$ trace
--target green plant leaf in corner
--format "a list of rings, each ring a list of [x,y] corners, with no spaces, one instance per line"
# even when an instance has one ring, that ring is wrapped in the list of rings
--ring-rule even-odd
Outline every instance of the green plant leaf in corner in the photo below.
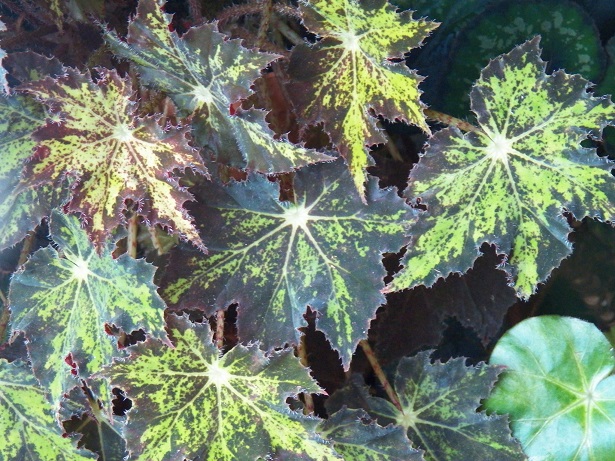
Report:
[[[403,428],[399,426],[391,425],[383,427],[372,421],[363,409],[350,409],[343,407],[320,424],[318,432],[333,443],[335,450],[340,453],[345,461],[424,461],[420,451],[412,448]]]
[[[68,69],[65,75],[56,80],[49,77],[26,85],[27,90],[49,105],[59,120],[58,124],[51,122],[36,133],[38,142],[37,151],[25,173],[31,183],[54,183],[67,174],[77,175],[78,183],[71,189],[72,197],[68,205],[70,211],[79,211],[96,247],[103,247],[106,236],[121,223],[126,200],[130,199],[139,204],[138,212],[152,224],[160,224],[188,239],[198,247],[204,249],[201,240],[182,204],[192,198],[185,190],[180,189],[172,175],[174,169],[192,168],[205,174],[205,169],[198,155],[188,144],[186,127],[163,130],[154,118],[138,118],[134,115],[135,103],[129,100],[133,92],[129,82],[110,70],[98,83],[93,83],[88,74],[82,74],[73,69]]]
[[[489,416],[477,410],[482,399],[487,397],[501,371],[501,367],[489,366],[483,363],[469,367],[464,364],[464,358],[456,358],[444,363],[430,361],[430,351],[424,351],[411,358],[402,358],[395,373],[394,387],[400,402],[403,412],[399,410],[388,400],[367,395],[362,400],[370,416],[377,417],[381,423],[394,423],[404,428],[412,444],[423,451],[426,461],[452,460],[457,461],[519,461],[525,458],[520,446],[511,436],[507,418],[502,416]]]
[[[308,123],[324,122],[332,141],[348,161],[355,187],[363,195],[366,178],[365,169],[371,162],[365,145],[387,142],[370,111],[387,118],[407,121],[429,132],[422,110],[418,85],[422,79],[406,68],[404,63],[392,63],[391,58],[403,58],[403,54],[420,45],[422,40],[439,24],[422,19],[415,21],[409,11],[396,13],[395,8],[383,0],[358,1],[354,0],[314,0],[301,5],[306,27],[324,38],[312,47],[301,44],[293,49],[288,72],[293,80],[290,93],[299,112]]]
[[[7,461],[13,460],[26,461],[82,461],[94,459],[94,455],[88,451],[77,450],[70,438],[64,438],[55,419],[53,410],[46,399],[44,390],[40,387],[28,366],[23,361],[7,362],[4,358],[0,358],[0,436],[3,440],[0,444],[0,460]]]
[[[168,325],[174,348],[149,340],[130,348],[132,352],[130,359],[116,362],[102,373],[113,385],[124,389],[134,405],[128,414],[127,435],[128,447],[131,455],[151,461],[180,461],[197,457],[205,461],[237,461],[252,460],[274,454],[278,449],[295,454],[300,459],[321,461],[339,459],[332,448],[316,435],[315,428],[320,420],[291,411],[285,402],[288,397],[302,391],[315,392],[321,391],[289,349],[266,356],[254,345],[247,347],[238,345],[222,356],[212,342],[212,335],[207,325],[193,325],[186,318],[171,317]]]
[[[588,82],[578,75],[567,75],[562,70],[546,76],[545,64],[540,58],[539,39],[536,38],[493,60],[482,72],[471,93],[472,105],[482,132],[470,132],[464,136],[456,127],[439,131],[430,141],[428,150],[411,172],[406,197],[419,198],[428,205],[428,213],[413,231],[418,236],[401,263],[405,266],[389,287],[390,292],[423,284],[432,285],[439,276],[468,269],[476,258],[482,242],[496,243],[501,251],[509,254],[508,263],[512,270],[516,292],[523,297],[528,297],[570,251],[567,235],[570,229],[563,215],[564,210],[570,211],[578,219],[588,216],[611,220],[615,217],[615,181],[610,172],[614,165],[595,155],[595,150],[581,147],[581,143],[589,135],[598,137],[606,124],[615,122],[615,107],[608,98],[596,98],[587,92]]]
[[[339,160],[334,163],[309,166],[296,173],[294,183],[295,202],[279,202],[279,186],[258,174],[251,174],[247,181],[233,183],[225,187],[207,183],[194,192],[201,203],[194,212],[204,239],[210,247],[211,255],[205,258],[178,250],[172,258],[167,272],[168,276],[162,284],[164,298],[173,307],[184,308],[198,306],[221,310],[233,303],[239,303],[238,330],[240,338],[260,341],[267,349],[300,340],[298,328],[306,325],[304,315],[308,305],[322,313],[315,323],[340,354],[344,367],[348,366],[358,341],[366,336],[370,320],[385,299],[380,291],[384,286],[383,279],[386,273],[381,263],[382,252],[397,251],[407,241],[405,220],[411,220],[414,214],[393,189],[381,190],[373,177],[367,185],[367,203],[363,203],[354,186],[347,167]]]
[[[242,47],[239,40],[228,40],[216,30],[216,25],[210,23],[190,29],[181,38],[177,33],[169,31],[169,22],[155,0],[140,0],[136,16],[130,24],[126,43],[122,41],[113,33],[107,33],[105,37],[116,55],[131,59],[140,71],[142,81],[168,93],[181,111],[187,115],[196,111],[192,121],[194,137],[199,144],[214,151],[219,161],[238,167],[245,167],[263,172],[284,172],[307,164],[333,159],[328,155],[287,142],[273,140],[274,133],[268,128],[264,112],[256,110],[243,111],[231,116],[230,109],[232,104],[251,95],[250,85],[260,74],[260,70],[280,56],[249,50]]]
[[[513,433],[520,441],[531,460],[552,461],[587,461],[612,459],[615,449],[615,362],[612,347],[607,338],[592,324],[578,319],[558,316],[541,316],[527,319],[506,332],[496,345],[489,360],[491,364],[506,366],[505,370],[484,406],[490,411],[510,414]]]
[[[51,236],[62,252],[50,246],[36,251],[20,272],[14,275],[10,283],[9,300],[12,312],[12,330],[25,332],[35,375],[49,391],[52,403],[57,404],[65,393],[77,384],[66,361],[74,363],[80,376],[87,378],[119,354],[114,343],[116,338],[105,334],[105,323],[116,325],[128,333],[141,328],[158,338],[166,338],[163,317],[164,303],[156,293],[156,287],[152,282],[154,267],[148,263],[123,255],[116,260],[111,256],[112,244],[99,256],[75,217],[53,212],[50,226]],[[105,402],[110,391],[95,389]]]

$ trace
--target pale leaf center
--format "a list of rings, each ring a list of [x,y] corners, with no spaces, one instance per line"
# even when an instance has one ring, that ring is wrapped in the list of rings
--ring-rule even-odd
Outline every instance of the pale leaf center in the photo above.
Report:
[[[285,209],[284,217],[287,225],[290,225],[296,228],[300,227],[304,228],[309,220],[309,210],[305,206],[301,204],[302,205],[293,205],[286,210]]]
[[[491,143],[487,146],[486,151],[488,156],[495,160],[499,160],[505,163],[508,161],[508,155],[513,149],[513,141],[508,139],[503,135],[498,133],[492,138]]]
[[[339,38],[342,42],[345,49],[353,53],[361,51],[360,45],[360,41],[361,37],[349,31],[345,32],[339,34]]]
[[[91,273],[88,266],[88,263],[82,259],[77,259],[72,261],[74,265],[72,269],[72,274],[74,278],[81,281],[85,281]]]
[[[210,381],[217,387],[221,387],[228,386],[231,380],[232,376],[225,368],[221,367],[218,361],[215,361],[208,367],[207,376]]]
[[[202,85],[197,85],[193,87],[192,95],[194,95],[194,99],[200,104],[204,104],[209,105],[213,103],[214,99],[213,95],[209,89]]]
[[[125,124],[121,124],[116,126],[113,133],[112,137],[122,142],[128,142],[134,139],[133,134],[133,129]]]

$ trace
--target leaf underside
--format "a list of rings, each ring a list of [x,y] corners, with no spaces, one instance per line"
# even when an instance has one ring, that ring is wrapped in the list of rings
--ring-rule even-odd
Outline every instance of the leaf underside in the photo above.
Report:
[[[290,58],[289,73],[293,80],[290,93],[298,111],[306,123],[314,124],[323,121],[332,141],[347,159],[356,188],[363,194],[366,177],[365,169],[371,162],[366,146],[386,142],[371,111],[390,120],[397,119],[411,123],[429,132],[422,111],[418,86],[422,78],[407,69],[403,63],[392,63],[389,58],[402,58],[405,53],[420,45],[422,41],[438,23],[412,19],[411,12],[396,13],[395,8],[383,0],[372,0],[360,3],[354,0],[320,0],[303,3],[302,10],[306,27],[324,38],[314,46],[300,44],[294,48]]]
[[[183,203],[193,198],[185,191],[180,189],[172,175],[172,170],[190,168],[206,173],[198,155],[188,144],[186,127],[163,130],[153,118],[138,119],[133,115],[134,103],[129,99],[132,95],[130,84],[111,70],[99,84],[92,83],[90,76],[68,68],[65,75],[56,80],[49,78],[27,84],[27,90],[48,105],[60,120],[58,125],[52,122],[35,133],[38,140],[37,152],[28,166],[27,175],[31,183],[46,183],[53,184],[66,175],[75,175],[79,182],[70,190],[72,196],[68,206],[69,210],[79,212],[92,240],[99,248],[104,246],[105,238],[122,222],[126,199],[138,204],[137,212],[152,224],[160,224],[193,242],[197,247],[204,249],[201,240],[183,207]]]
[[[266,349],[299,340],[298,328],[307,325],[303,316],[308,305],[321,313],[316,324],[340,354],[344,367],[348,366],[356,345],[366,334],[369,322],[378,307],[386,300],[380,292],[386,273],[381,264],[382,252],[399,250],[405,241],[405,222],[412,219],[414,213],[397,195],[394,189],[380,190],[374,178],[367,185],[367,204],[363,203],[355,189],[347,167],[340,161],[335,163],[310,166],[297,172],[294,182],[295,202],[279,202],[279,185],[253,173],[246,182],[232,184],[224,187],[208,183],[194,192],[201,203],[194,212],[204,239],[210,248],[210,255],[205,258],[177,250],[167,270],[168,278],[163,283],[163,297],[172,307],[183,308],[200,307],[209,313],[239,302],[238,330],[240,338],[259,341]],[[367,267],[371,270],[356,270]]]
[[[177,317],[170,320],[169,329],[175,347],[171,348],[151,340],[130,349],[134,352],[129,360],[115,363],[103,373],[113,384],[125,389],[134,406],[128,415],[127,436],[129,450],[133,456],[152,461],[182,461],[185,457],[192,459],[198,456],[204,461],[239,461],[263,458],[279,449],[306,460],[331,460],[339,458],[331,447],[323,443],[314,431],[319,419],[292,412],[285,402],[286,398],[301,391],[320,392],[318,387],[290,350],[279,351],[267,357],[256,347],[237,346],[221,357],[213,343],[208,326],[191,324],[187,319]]]
[[[504,365],[506,369],[484,406],[490,411],[510,414],[512,432],[520,441],[527,455],[532,459],[551,461],[585,461],[610,459],[615,451],[615,360],[610,342],[594,325],[578,319],[556,316],[541,316],[527,319],[506,332],[496,345],[490,359],[491,364]]]
[[[25,332],[35,375],[50,393],[52,403],[57,404],[64,394],[77,384],[65,359],[69,356],[82,377],[86,378],[119,355],[114,338],[105,333],[105,323],[113,324],[128,333],[141,328],[158,338],[166,338],[163,317],[164,304],[152,282],[154,267],[146,262],[123,255],[116,260],[112,256],[113,244],[99,255],[80,226],[77,218],[53,212],[50,228],[52,238],[61,249],[61,254],[51,246],[37,251],[11,281],[9,296],[12,313],[12,330]],[[103,390],[98,394],[109,404],[110,389]]]
[[[214,151],[218,161],[237,167],[244,167],[263,172],[286,172],[310,163],[332,160],[330,156],[313,150],[294,145],[284,140],[276,141],[265,120],[265,113],[258,110],[242,111],[235,115],[230,115],[230,107],[234,103],[251,95],[250,86],[268,64],[280,56],[248,50],[241,45],[239,40],[227,40],[217,30],[215,24],[208,23],[191,29],[181,37],[176,33],[169,31],[168,21],[155,0],[140,0],[138,8],[138,13],[130,24],[127,42],[123,42],[113,33],[106,33],[106,39],[115,53],[134,62],[139,70],[143,82],[168,93],[183,114],[194,114],[192,120],[193,134],[200,145]]]
[[[421,284],[432,285],[439,276],[466,271],[473,263],[483,242],[495,243],[501,252],[509,254],[508,263],[518,295],[527,298],[571,250],[567,238],[569,228],[563,215],[564,210],[570,211],[578,219],[589,216],[610,220],[615,216],[615,182],[610,173],[612,164],[596,156],[594,150],[581,147],[581,142],[590,134],[597,138],[604,126],[615,119],[615,107],[608,98],[594,98],[587,92],[588,82],[578,75],[568,75],[561,71],[546,76],[537,38],[492,61],[482,72],[471,93],[472,105],[482,131],[463,134],[455,128],[442,130],[432,137],[425,154],[411,173],[406,196],[413,199],[419,196],[429,210],[413,231],[418,236],[402,262],[404,267],[388,289],[392,292]]]

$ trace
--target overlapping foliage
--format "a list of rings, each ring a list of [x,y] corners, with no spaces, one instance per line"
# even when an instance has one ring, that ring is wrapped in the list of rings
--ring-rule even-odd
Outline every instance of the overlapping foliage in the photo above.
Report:
[[[614,410],[608,390],[614,364],[607,341],[587,324],[548,318],[507,331],[493,353],[492,364],[459,358],[440,362],[425,352],[400,360],[382,344],[405,342],[397,350],[414,351],[447,339],[443,324],[451,315],[480,335],[483,345],[509,326],[502,317],[516,296],[528,299],[571,251],[569,234],[583,218],[615,219],[615,181],[607,150],[599,140],[604,127],[615,124],[615,107],[608,96],[598,96],[583,76],[548,70],[536,36],[503,55],[485,57],[470,95],[476,126],[427,108],[420,88],[454,87],[443,73],[423,83],[415,68],[438,72],[437,56],[447,50],[451,35],[471,34],[470,10],[481,11],[489,1],[418,3],[419,12],[401,11],[384,0],[302,0],[297,8],[269,0],[232,6],[206,21],[199,7],[211,2],[139,0],[133,12],[127,2],[21,0],[0,5],[1,27],[16,35],[0,43],[0,110],[0,246],[8,255],[25,236],[18,262],[0,280],[0,299],[7,304],[0,318],[0,338],[9,324],[13,341],[0,346],[0,430],[8,442],[0,446],[0,460],[140,459],[162,461],[288,459],[335,460],[516,460],[543,455],[555,431],[567,433],[557,459],[591,459],[612,451]],[[50,39],[52,60],[22,50],[14,42],[30,29]],[[364,355],[380,384],[367,391],[362,377],[345,379],[344,372],[361,370]],[[538,390],[545,407],[529,406],[511,396],[527,388]],[[365,339],[373,319],[372,339],[393,377],[392,386]],[[417,144],[412,152],[392,135],[401,126]],[[412,165],[406,191],[393,187],[398,169],[404,177]],[[509,367],[486,404],[488,415],[481,406],[503,370],[497,364]],[[525,8],[505,8],[513,24]],[[375,145],[386,143],[392,158],[381,155]],[[586,44],[601,43],[588,27]],[[394,295],[409,304],[395,311]],[[463,95],[450,99],[453,106],[463,105]],[[454,126],[443,129],[425,116]],[[328,359],[330,375],[319,370]]]

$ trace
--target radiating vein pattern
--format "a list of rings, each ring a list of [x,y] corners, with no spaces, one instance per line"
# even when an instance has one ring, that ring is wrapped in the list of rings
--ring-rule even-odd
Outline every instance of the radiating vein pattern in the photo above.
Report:
[[[300,113],[308,123],[324,122],[332,140],[347,159],[357,189],[363,194],[366,177],[365,169],[371,161],[365,146],[387,142],[370,111],[391,120],[397,119],[412,123],[429,132],[423,115],[418,85],[422,79],[401,64],[394,64],[389,58],[402,58],[405,53],[418,46],[438,24],[424,20],[413,20],[410,12],[398,13],[384,0],[357,1],[353,0],[317,0],[303,3],[302,8],[306,27],[324,38],[314,46],[299,45],[292,51],[289,72],[293,79],[291,95]]]
[[[28,90],[51,107],[59,120],[58,124],[52,122],[35,133],[38,140],[37,152],[28,166],[27,174],[31,183],[47,183],[54,184],[67,175],[75,177],[78,181],[71,189],[70,210],[81,213],[84,223],[97,247],[103,247],[105,238],[122,222],[122,212],[128,199],[138,204],[138,212],[152,224],[159,224],[190,240],[198,247],[203,248],[199,237],[182,205],[192,197],[177,185],[172,173],[174,169],[190,168],[206,173],[198,155],[188,144],[186,127],[162,129],[154,118],[139,119],[133,115],[135,103],[131,101],[132,91],[130,84],[111,71],[97,84],[93,83],[89,75],[68,68],[66,75],[56,80],[49,78],[28,85]]]
[[[116,363],[104,372],[113,384],[126,389],[135,406],[130,413],[127,429],[129,450],[140,458],[155,461],[181,461],[186,457],[192,459],[198,456],[205,461],[240,461],[273,455],[278,448],[307,460],[330,460],[339,459],[331,447],[323,443],[314,432],[318,419],[290,411],[286,403],[286,398],[301,391],[320,392],[318,388],[289,349],[267,357],[256,347],[237,346],[222,357],[212,343],[212,337],[207,326],[190,324],[185,318],[172,318],[169,326],[175,348],[170,348],[155,341],[149,341],[134,348],[129,360]]]
[[[339,351],[344,365],[348,365],[357,342],[366,334],[369,321],[384,299],[381,293],[385,272],[380,260],[383,252],[399,250],[406,240],[404,220],[412,220],[413,212],[399,198],[394,190],[380,190],[375,179],[368,184],[367,204],[362,203],[345,164],[339,162],[332,164],[315,165],[297,172],[294,183],[295,202],[280,202],[278,185],[261,176],[251,175],[247,181],[223,187],[207,184],[194,192],[204,205],[193,211],[212,253],[206,258],[194,257],[181,250],[174,253],[163,289],[163,297],[173,306],[182,308],[198,306],[204,309],[222,309],[235,302],[239,303],[238,327],[240,338],[260,340],[265,347],[274,347],[299,340],[298,328],[306,325],[303,316],[308,305],[322,313],[316,324],[329,338],[333,347]],[[356,270],[361,267],[371,267],[370,271]]]
[[[283,141],[275,141],[262,111],[253,110],[231,115],[230,105],[251,95],[250,86],[268,64],[280,56],[248,50],[241,45],[239,40],[228,40],[210,23],[190,29],[182,37],[169,30],[168,19],[154,0],[140,0],[138,7],[138,13],[130,24],[126,43],[112,33],[108,33],[106,39],[115,53],[134,62],[141,73],[142,81],[169,94],[184,115],[195,113],[192,120],[193,133],[198,143],[214,152],[219,161],[264,172],[275,172],[288,171],[306,164],[333,159],[328,155]]]
[[[577,75],[568,75],[561,71],[546,76],[544,62],[540,59],[539,41],[535,38],[493,61],[484,69],[471,94],[473,108],[482,132],[463,134],[455,128],[444,129],[431,139],[425,154],[411,173],[406,196],[413,199],[419,197],[428,206],[428,213],[416,228],[417,240],[410,248],[403,262],[405,267],[392,284],[391,291],[423,284],[431,285],[438,277],[470,268],[483,242],[495,243],[501,252],[508,253],[508,266],[512,272],[516,291],[522,297],[528,297],[570,251],[567,235],[570,230],[563,215],[564,210],[571,211],[578,220],[587,216],[610,220],[615,216],[615,183],[611,174],[612,164],[598,157],[592,149],[582,147],[581,143],[589,135],[599,137],[604,125],[615,122],[615,108],[609,98],[594,98],[587,92],[588,82]]]
[[[65,360],[74,363],[81,378],[87,378],[121,353],[115,347],[116,338],[105,334],[105,323],[119,327],[128,333],[141,328],[158,338],[165,339],[163,316],[164,305],[152,283],[154,268],[144,261],[137,261],[125,254],[116,260],[112,256],[113,244],[99,255],[89,241],[77,218],[54,212],[51,227],[52,238],[61,248],[61,253],[51,247],[38,250],[26,264],[22,271],[16,273],[11,282],[9,296],[13,315],[12,330],[25,332],[35,375],[50,392],[52,401],[57,404],[65,393],[78,384]],[[97,390],[105,401],[109,389]]]

